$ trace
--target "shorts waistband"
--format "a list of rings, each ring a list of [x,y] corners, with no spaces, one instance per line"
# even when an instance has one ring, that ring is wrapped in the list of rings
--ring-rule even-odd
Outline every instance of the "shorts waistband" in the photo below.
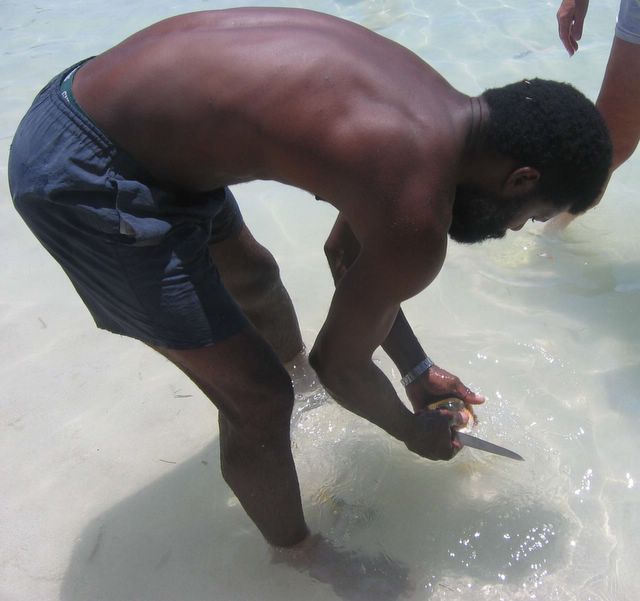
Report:
[[[78,104],[71,92],[71,84],[73,77],[81,66],[94,57],[90,57],[70,66],[52,79],[43,90],[47,95],[51,103],[63,112],[68,117],[102,150],[109,154],[114,154],[117,150],[115,143],[91,120]]]
[[[74,77],[79,67],[76,67],[66,75],[61,82],[60,85],[61,94],[64,100],[65,100],[75,108],[79,110],[82,110],[78,104],[73,93],[72,88]]]

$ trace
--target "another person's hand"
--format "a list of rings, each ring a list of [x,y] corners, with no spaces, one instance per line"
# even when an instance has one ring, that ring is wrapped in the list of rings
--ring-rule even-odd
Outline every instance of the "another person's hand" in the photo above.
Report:
[[[588,10],[589,0],[563,0],[557,12],[557,18],[560,38],[570,56],[574,54],[578,49],[578,42],[582,37],[584,21]]]
[[[461,399],[468,406],[482,404],[487,399],[482,395],[476,394],[463,384],[458,377],[440,368],[436,365],[432,365],[429,370],[411,383],[406,388],[406,393],[415,413],[424,411],[428,405],[445,398],[453,397]]]

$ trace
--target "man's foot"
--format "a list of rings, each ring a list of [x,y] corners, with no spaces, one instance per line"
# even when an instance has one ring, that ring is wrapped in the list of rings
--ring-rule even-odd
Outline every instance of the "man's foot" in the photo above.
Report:
[[[408,595],[414,588],[410,581],[408,568],[399,562],[395,562],[385,555],[370,556],[351,551],[337,549],[321,535],[315,534],[309,536],[299,544],[287,549],[273,549],[273,562],[287,564],[302,572],[307,572],[312,578],[330,585],[339,597],[347,601],[394,601]]]

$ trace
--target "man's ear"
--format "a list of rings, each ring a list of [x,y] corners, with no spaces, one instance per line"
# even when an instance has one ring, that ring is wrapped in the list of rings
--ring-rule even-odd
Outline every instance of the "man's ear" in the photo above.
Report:
[[[520,196],[528,194],[534,190],[540,178],[540,172],[536,169],[528,166],[518,168],[509,174],[503,186],[504,193],[508,196]]]

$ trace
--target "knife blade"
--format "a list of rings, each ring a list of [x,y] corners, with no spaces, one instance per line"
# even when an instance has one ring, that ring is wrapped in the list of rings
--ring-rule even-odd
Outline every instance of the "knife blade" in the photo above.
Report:
[[[495,454],[520,461],[524,461],[524,458],[518,454],[510,450],[495,444],[462,432],[456,432],[455,435],[464,446],[467,446]]]

